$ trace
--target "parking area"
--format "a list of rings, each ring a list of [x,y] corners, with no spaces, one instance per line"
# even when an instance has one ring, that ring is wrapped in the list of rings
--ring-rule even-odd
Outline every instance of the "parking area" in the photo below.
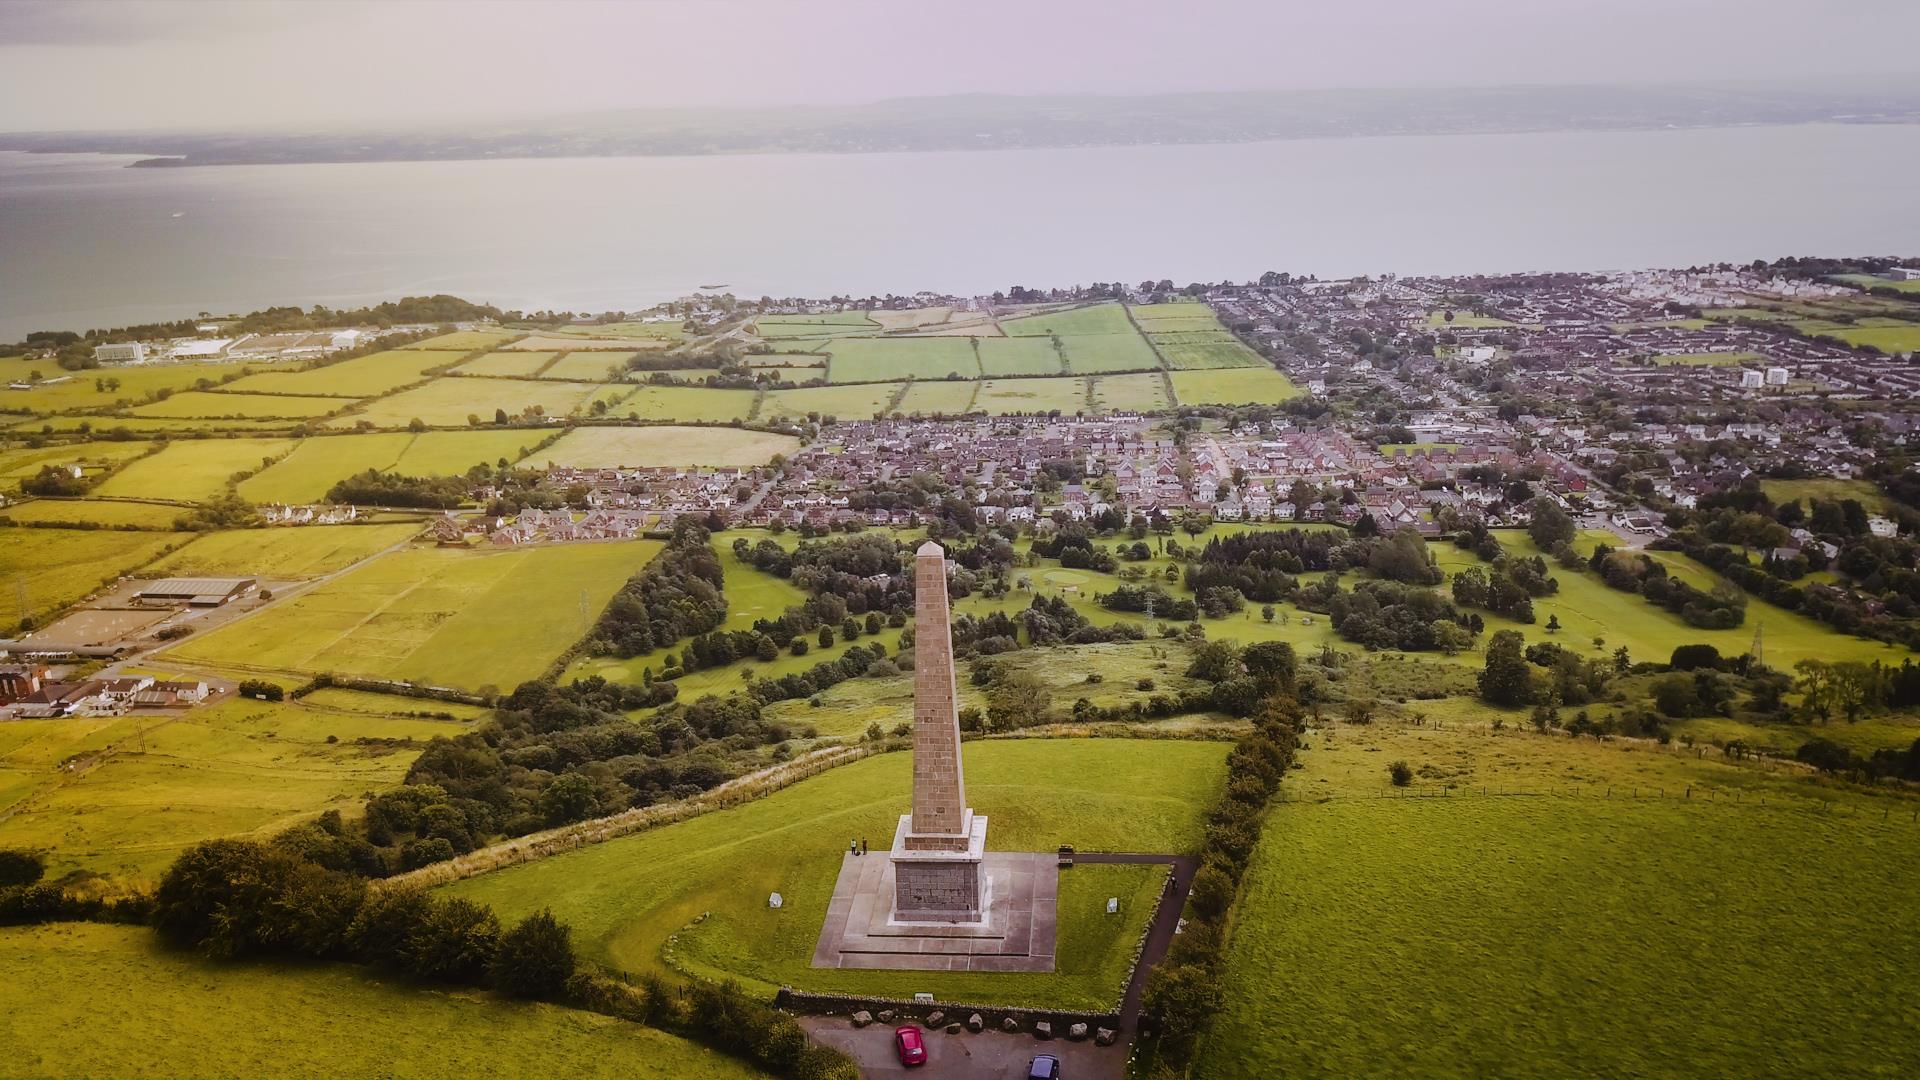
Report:
[[[1127,1052],[1124,1042],[1107,1047],[1064,1039],[1038,1040],[1027,1034],[1008,1034],[992,1030],[976,1034],[965,1032],[950,1035],[940,1030],[925,1032],[925,1042],[930,1055],[927,1064],[909,1069],[900,1065],[894,1048],[893,1025],[877,1023],[856,1029],[846,1017],[814,1016],[799,1018],[802,1025],[814,1039],[852,1055],[866,1078],[946,1077],[988,1080],[1025,1080],[1030,1062],[1037,1054],[1051,1054],[1060,1059],[1062,1080],[1087,1080],[1123,1077]]]

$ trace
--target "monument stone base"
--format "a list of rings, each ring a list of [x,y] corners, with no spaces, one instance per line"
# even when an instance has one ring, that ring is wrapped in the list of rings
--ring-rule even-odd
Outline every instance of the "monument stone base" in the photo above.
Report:
[[[976,864],[982,881],[983,905],[980,919],[961,921],[902,919],[894,910],[897,866],[892,858],[843,854],[843,864],[812,961],[812,967],[942,971],[1047,972],[1054,971],[1059,858],[1055,854],[988,852]]]
[[[898,920],[912,922],[974,922],[982,919],[987,909],[990,878],[982,872],[988,818],[965,811],[966,832],[956,836],[915,834],[912,830],[912,815],[901,815],[889,857],[894,876],[893,916]]]

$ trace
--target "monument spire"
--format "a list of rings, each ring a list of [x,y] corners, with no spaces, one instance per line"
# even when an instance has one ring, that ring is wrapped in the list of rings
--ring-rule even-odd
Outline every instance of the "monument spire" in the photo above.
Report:
[[[946,563],[943,548],[929,539],[915,554],[916,613],[915,618],[912,833],[925,837],[966,835],[966,805],[954,666],[952,655]]]

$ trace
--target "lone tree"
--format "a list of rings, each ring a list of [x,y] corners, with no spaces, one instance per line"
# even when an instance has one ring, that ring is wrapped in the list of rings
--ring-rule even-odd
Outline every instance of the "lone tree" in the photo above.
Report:
[[[570,928],[556,920],[549,909],[541,909],[501,936],[491,971],[494,984],[501,991],[515,997],[554,1000],[560,997],[575,968],[575,959],[570,940]]]
[[[1555,502],[1545,497],[1535,497],[1529,504],[1531,518],[1528,528],[1529,535],[1538,549],[1549,553],[1562,543],[1571,543],[1575,534],[1574,520]]]
[[[1508,707],[1528,705],[1533,699],[1532,673],[1524,655],[1524,637],[1516,630],[1500,630],[1493,635],[1486,648],[1484,668],[1477,681],[1481,698],[1491,704]]]

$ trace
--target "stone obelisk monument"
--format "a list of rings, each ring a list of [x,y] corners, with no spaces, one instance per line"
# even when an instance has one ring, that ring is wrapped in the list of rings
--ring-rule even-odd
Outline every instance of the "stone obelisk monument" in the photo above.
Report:
[[[982,920],[988,906],[987,879],[982,872],[987,820],[966,806],[944,550],[929,540],[915,554],[916,583],[912,812],[900,818],[890,857],[894,873],[893,918],[902,921],[968,922]]]

